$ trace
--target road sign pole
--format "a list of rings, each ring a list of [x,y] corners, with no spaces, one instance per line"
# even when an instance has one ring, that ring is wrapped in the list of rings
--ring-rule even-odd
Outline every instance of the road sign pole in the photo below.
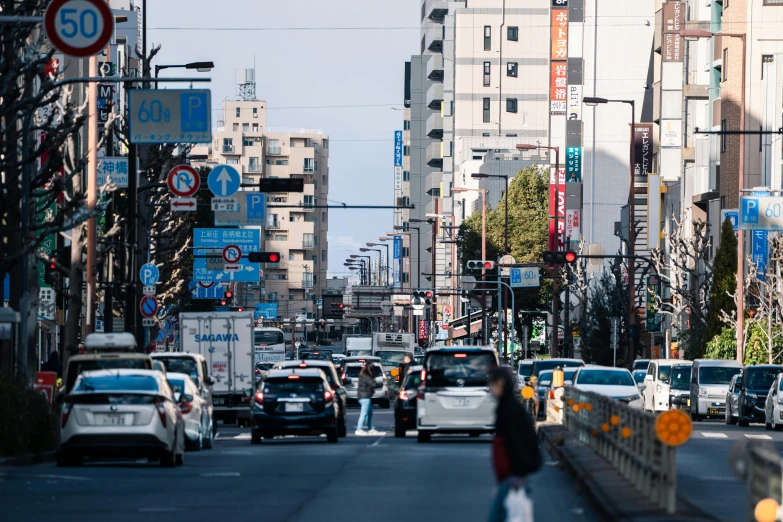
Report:
[[[138,156],[138,146],[129,139],[128,152],[128,202],[127,219],[125,225],[125,235],[128,248],[124,249],[125,262],[128,278],[126,289],[126,304],[125,309],[126,319],[125,330],[138,336],[140,331],[139,320],[137,288],[135,282],[135,275],[137,271],[135,261],[135,255],[137,251],[137,228],[138,210],[137,206],[138,178],[137,166]],[[125,83],[126,97],[132,86],[130,83]]]

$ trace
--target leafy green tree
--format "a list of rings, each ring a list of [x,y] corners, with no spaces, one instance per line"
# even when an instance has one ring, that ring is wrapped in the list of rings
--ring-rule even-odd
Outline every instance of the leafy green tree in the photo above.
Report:
[[[704,355],[707,358],[732,360],[736,359],[736,352],[737,348],[736,341],[735,329],[724,325],[719,334],[715,336],[707,343]]]
[[[709,293],[709,307],[708,311],[705,338],[708,342],[721,334],[725,328],[725,324],[721,319],[721,310],[731,315],[731,312],[736,310],[736,305],[732,296],[736,290],[737,254],[738,244],[730,220],[726,219],[722,225],[720,243],[714,259],[714,268],[712,286]]]

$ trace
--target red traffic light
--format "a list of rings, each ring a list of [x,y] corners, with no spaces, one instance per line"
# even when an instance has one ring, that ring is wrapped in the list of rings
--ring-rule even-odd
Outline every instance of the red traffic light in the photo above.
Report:
[[[243,307],[238,307],[237,310],[238,312],[242,312],[244,310]]]
[[[56,260],[53,258],[51,258],[50,261],[49,268],[53,270],[56,269]]]
[[[486,261],[482,264],[484,264],[484,268],[489,269],[493,268],[494,264],[494,263],[490,261]]]
[[[345,304],[343,303],[339,303],[336,308],[343,309],[345,308]]]
[[[280,258],[279,254],[277,253],[270,253],[268,256],[269,262],[279,262]]]
[[[227,291],[226,293],[225,291],[225,298],[227,299],[231,299],[233,297],[233,293],[231,291]]]
[[[225,299],[222,299],[220,302],[221,306],[226,306],[227,302]]]
[[[577,258],[577,256],[575,252],[571,251],[567,251],[566,253],[565,251],[565,258],[566,262],[571,263],[575,262]]]
[[[429,299],[430,298],[432,298],[433,294],[431,291],[426,291],[425,293],[425,297]]]

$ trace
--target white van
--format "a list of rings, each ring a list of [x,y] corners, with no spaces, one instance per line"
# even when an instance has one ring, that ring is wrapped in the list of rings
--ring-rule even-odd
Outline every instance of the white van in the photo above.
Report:
[[[671,370],[674,365],[689,365],[693,362],[677,359],[654,359],[649,361],[646,375],[643,382],[644,386],[642,390],[643,400],[643,410],[653,412],[664,411],[670,409],[670,404]]]
[[[742,371],[743,364],[735,360],[701,359],[695,359],[693,363],[691,375],[690,396],[690,411],[693,421],[700,421],[705,417],[725,417],[726,397],[732,377]]]

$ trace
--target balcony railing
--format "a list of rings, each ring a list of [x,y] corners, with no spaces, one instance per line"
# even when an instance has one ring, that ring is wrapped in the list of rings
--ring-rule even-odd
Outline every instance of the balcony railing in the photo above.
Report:
[[[270,145],[267,149],[267,154],[272,155],[280,155],[281,153],[281,147],[279,146],[274,147]]]
[[[302,244],[302,248],[305,249],[313,249],[314,247],[314,242],[312,241],[303,241]]]
[[[248,167],[248,172],[261,172],[261,165],[258,163],[250,163]]]
[[[225,153],[233,153],[234,151],[234,146],[232,145],[223,145],[222,148],[222,152]]]

